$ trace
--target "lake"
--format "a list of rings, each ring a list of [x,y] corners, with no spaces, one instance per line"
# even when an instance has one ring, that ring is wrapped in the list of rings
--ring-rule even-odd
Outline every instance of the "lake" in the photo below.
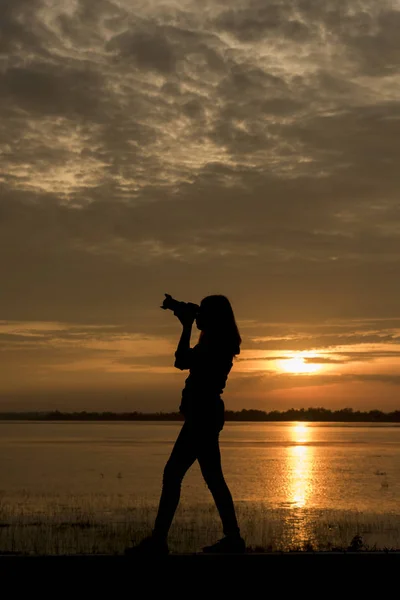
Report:
[[[236,504],[241,527],[253,545],[267,545],[276,550],[309,543],[320,547],[347,543],[353,535],[360,535],[372,545],[400,546],[400,426],[392,424],[284,423],[249,423],[227,422],[220,436],[224,473]],[[163,468],[182,424],[177,422],[0,422],[0,529],[0,550],[9,550],[11,530],[19,530],[13,548],[32,551],[33,528],[47,527],[54,541],[56,527],[85,524],[87,529],[98,527],[122,527],[125,535],[108,551],[117,551],[129,536],[138,537],[151,526],[160,492]],[[172,533],[177,548],[191,549],[210,536],[218,535],[219,522],[210,495],[196,463],[184,478],[180,508]],[[97,542],[97,549],[104,548]]]

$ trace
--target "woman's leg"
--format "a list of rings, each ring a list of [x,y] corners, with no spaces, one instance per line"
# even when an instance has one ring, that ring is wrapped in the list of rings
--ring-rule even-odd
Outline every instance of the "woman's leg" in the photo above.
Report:
[[[223,531],[226,536],[239,536],[240,532],[231,493],[223,476],[219,443],[219,433],[212,431],[203,431],[198,433],[197,442],[197,456],[203,476],[210,491],[213,497],[221,519],[223,527]]]
[[[186,423],[185,422],[176,441],[169,459],[164,469],[162,491],[157,515],[153,532],[153,537],[160,539],[166,540],[177,507],[179,503],[181,486],[183,478],[187,471],[196,460],[196,449],[193,443],[193,439]]]

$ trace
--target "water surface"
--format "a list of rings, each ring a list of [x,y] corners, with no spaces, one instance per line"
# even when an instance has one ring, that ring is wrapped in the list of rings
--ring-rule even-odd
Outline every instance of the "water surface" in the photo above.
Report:
[[[399,512],[400,484],[400,427],[395,425],[312,423],[246,423],[228,422],[221,434],[221,452],[226,479],[237,502],[262,502],[272,508],[336,509],[376,512],[381,514]],[[0,489],[3,494],[58,495],[116,494],[141,498],[153,503],[158,501],[163,468],[182,424],[175,422],[0,422]],[[182,496],[187,503],[210,502],[210,497],[196,462],[184,480]]]

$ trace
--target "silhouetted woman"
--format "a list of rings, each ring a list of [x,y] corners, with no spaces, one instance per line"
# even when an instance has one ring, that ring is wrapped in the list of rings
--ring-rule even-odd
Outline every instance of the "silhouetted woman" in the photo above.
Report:
[[[168,554],[167,536],[180,498],[181,483],[187,471],[197,459],[206,483],[212,494],[222,522],[225,537],[213,545],[202,549],[203,551],[213,553],[230,553],[245,552],[245,542],[241,538],[231,494],[223,476],[219,444],[219,434],[224,425],[224,403],[221,398],[228,376],[233,364],[233,357],[240,353],[241,339],[230,302],[225,296],[218,295],[204,297],[195,318],[197,327],[201,332],[198,343],[190,349],[190,339],[194,316],[192,311],[184,310],[174,313],[183,325],[183,330],[175,355],[175,367],[181,370],[189,369],[189,375],[185,381],[180,408],[185,420],[164,470],[162,491],[157,515],[152,535],[146,538],[137,546],[126,551],[129,554],[139,552],[162,554]]]

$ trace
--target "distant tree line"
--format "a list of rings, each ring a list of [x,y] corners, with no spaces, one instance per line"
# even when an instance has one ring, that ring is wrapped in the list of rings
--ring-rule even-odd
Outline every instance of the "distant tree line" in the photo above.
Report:
[[[375,422],[396,423],[400,422],[400,410],[387,413],[378,410],[364,411],[356,411],[351,408],[346,408],[334,411],[320,407],[312,408],[290,409],[286,411],[279,411],[275,410],[270,412],[254,409],[244,409],[240,411],[233,411],[227,410],[225,414],[226,421],[270,421],[274,422],[287,421],[326,422]],[[48,412],[6,412],[0,413],[0,420],[56,421],[178,421],[182,421],[184,417],[178,412],[171,412],[167,413],[161,412],[150,413],[134,412],[124,412],[120,413],[110,412],[62,412],[57,410]]]
[[[290,409],[286,411],[276,411],[267,412],[255,409],[236,411],[226,411],[226,420],[237,421],[285,421],[330,422],[400,422],[400,410],[387,413],[378,410],[364,411],[356,411],[351,408],[346,408],[334,411],[320,407],[305,409]]]

